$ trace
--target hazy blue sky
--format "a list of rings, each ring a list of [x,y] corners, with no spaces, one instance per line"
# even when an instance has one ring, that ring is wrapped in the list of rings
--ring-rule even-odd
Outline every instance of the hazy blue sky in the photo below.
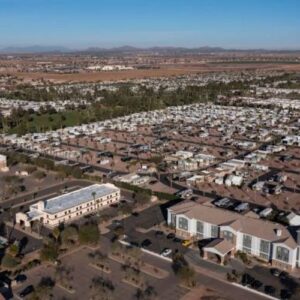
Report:
[[[107,47],[124,45],[143,46],[184,46],[188,47],[203,46],[220,46],[228,48],[258,48],[258,47],[283,49],[290,48],[300,48],[300,0],[0,0],[0,46],[33,45],[59,45],[76,48],[78,47],[97,46]]]

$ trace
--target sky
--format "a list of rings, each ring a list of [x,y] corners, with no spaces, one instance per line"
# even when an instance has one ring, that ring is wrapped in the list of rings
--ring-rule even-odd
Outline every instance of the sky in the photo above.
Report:
[[[63,46],[74,49],[79,49],[93,46],[102,47],[113,47],[127,45],[140,47],[161,46],[181,46],[185,47],[218,46],[226,48],[234,48],[247,49],[254,48],[277,49],[300,49],[300,0],[0,0],[0,47],[41,45],[46,46]]]

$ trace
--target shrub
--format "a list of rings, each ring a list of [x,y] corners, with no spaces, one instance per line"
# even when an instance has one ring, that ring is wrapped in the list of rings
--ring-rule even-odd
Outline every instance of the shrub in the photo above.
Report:
[[[5,254],[1,262],[2,267],[7,268],[13,268],[15,267],[19,264],[19,260],[9,254]]]
[[[91,224],[86,224],[80,227],[79,230],[79,238],[80,244],[96,244],[99,242],[100,234],[97,224],[95,224],[89,223]]]
[[[48,244],[44,244],[43,247],[40,252],[40,256],[41,260],[46,261],[54,261],[57,259],[58,255],[58,249],[54,242],[49,242]]]

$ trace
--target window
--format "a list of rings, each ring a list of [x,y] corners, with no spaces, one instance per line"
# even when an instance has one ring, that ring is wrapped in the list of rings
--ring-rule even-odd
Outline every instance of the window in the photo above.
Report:
[[[252,237],[248,235],[245,235],[244,233],[243,238],[243,251],[247,253],[251,253],[252,245]]]
[[[231,232],[227,230],[224,230],[223,233],[223,238],[228,241],[232,243],[234,243],[234,234]]]
[[[219,231],[219,230],[218,226],[214,225],[211,225],[211,237],[218,237]]]
[[[279,246],[277,246],[276,251],[276,259],[280,260],[284,262],[289,262],[289,250],[287,248]]]
[[[270,242],[263,240],[261,240],[260,243],[260,257],[267,260],[269,259],[270,247]]]
[[[176,224],[176,214],[172,214],[171,212],[171,226],[174,226],[175,228]]]
[[[203,222],[197,221],[197,234],[198,238],[203,239],[204,233],[204,226]]]
[[[182,229],[188,231],[188,220],[186,218],[180,217],[179,216],[178,225],[179,229]]]

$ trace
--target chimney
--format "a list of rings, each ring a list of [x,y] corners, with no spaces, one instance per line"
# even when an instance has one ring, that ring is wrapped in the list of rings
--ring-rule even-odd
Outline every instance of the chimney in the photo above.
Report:
[[[275,232],[278,237],[280,237],[282,234],[282,230],[280,229],[275,229]]]

